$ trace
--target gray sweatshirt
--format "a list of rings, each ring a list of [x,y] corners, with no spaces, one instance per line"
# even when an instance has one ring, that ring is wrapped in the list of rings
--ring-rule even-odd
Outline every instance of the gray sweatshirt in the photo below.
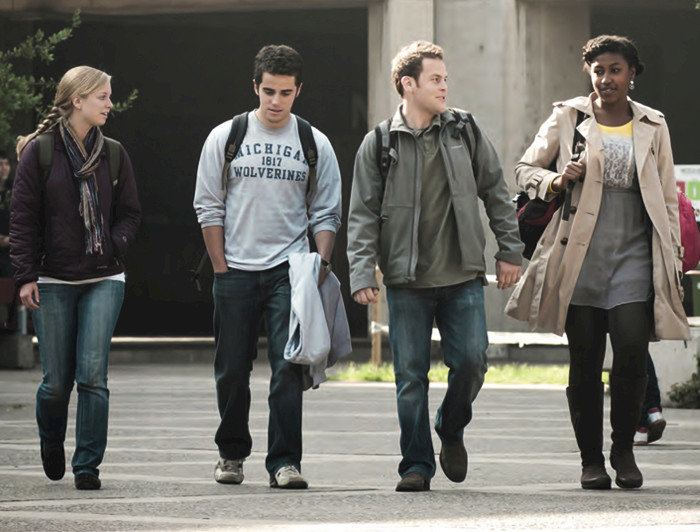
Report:
[[[304,156],[294,114],[286,125],[280,128],[266,128],[251,111],[248,117],[248,128],[240,149],[231,165],[226,191],[221,188],[221,171],[224,164],[224,152],[232,121],[228,121],[213,129],[204,144],[200,158],[193,204],[201,227],[224,226],[226,263],[229,267],[249,271],[257,271],[271,268],[287,260],[291,253],[309,252],[307,230],[310,226],[313,235],[322,230],[337,232],[341,222],[341,179],[337,160],[328,138],[314,127],[313,132],[318,152],[317,175],[317,187],[307,206],[307,183],[309,168]]]

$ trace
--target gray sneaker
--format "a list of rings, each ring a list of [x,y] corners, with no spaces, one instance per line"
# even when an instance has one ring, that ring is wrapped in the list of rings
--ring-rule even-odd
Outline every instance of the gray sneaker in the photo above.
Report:
[[[308,485],[307,481],[302,476],[296,467],[290,465],[281,467],[275,474],[273,479],[270,482],[270,487],[285,489],[306,489]]]
[[[243,466],[244,459],[236,460],[231,460],[220,458],[216,465],[214,475],[216,482],[224,484],[240,484],[244,481]]]

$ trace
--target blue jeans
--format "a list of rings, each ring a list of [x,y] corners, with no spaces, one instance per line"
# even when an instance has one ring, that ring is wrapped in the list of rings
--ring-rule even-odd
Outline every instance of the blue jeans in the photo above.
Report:
[[[401,431],[400,445],[403,458],[398,469],[400,477],[411,471],[418,471],[430,479],[434,476],[436,467],[430,429],[428,402],[431,336],[434,321],[440,331],[442,348],[446,365],[449,369],[447,391],[435,419],[435,430],[442,442],[459,441],[463,436],[463,429],[472,419],[472,404],[482,386],[487,368],[486,350],[488,345],[483,288],[480,278],[456,285],[437,288],[424,288],[387,287],[387,298],[389,310],[389,332],[394,364],[399,422]]]
[[[77,383],[78,399],[76,421],[76,446],[72,461],[73,472],[99,474],[98,466],[102,463],[107,441],[109,394],[107,386],[108,360],[111,340],[124,297],[124,282],[106,280],[98,282],[80,285],[50,284],[39,283],[39,309],[31,312],[38,340],[43,376],[36,397],[36,416],[41,441],[50,444],[64,443],[69,401],[74,382]]]
[[[253,361],[256,357],[260,321],[264,321],[267,337],[268,357],[272,372],[268,400],[270,411],[268,425],[268,449],[266,467],[271,478],[281,466],[292,465],[301,469],[302,439],[302,395],[303,389],[302,366],[284,360],[284,350],[289,334],[289,324],[291,304],[287,262],[270,269],[261,271],[245,271],[234,269],[215,275],[213,288],[214,304],[214,332],[216,344],[215,373],[218,406],[221,419],[215,438],[221,457],[227,459],[241,459],[250,455],[252,442],[248,424],[251,397],[249,380]]]
[[[647,353],[647,367],[648,381],[641,416],[638,427],[649,427],[648,414],[649,410],[653,408],[657,408],[662,411],[659,386],[654,364],[652,359],[650,353]]]

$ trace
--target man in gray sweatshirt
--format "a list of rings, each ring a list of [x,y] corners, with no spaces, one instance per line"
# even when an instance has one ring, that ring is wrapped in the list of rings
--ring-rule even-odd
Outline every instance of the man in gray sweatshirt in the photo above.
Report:
[[[307,488],[307,481],[301,476],[302,428],[302,366],[285,361],[283,354],[289,331],[290,305],[289,254],[309,251],[307,232],[310,228],[324,267],[320,271],[319,286],[330,269],[330,261],[341,214],[341,179],[335,154],[327,137],[313,127],[313,135],[318,153],[316,185],[309,190],[309,165],[304,155],[292,106],[302,87],[302,57],[293,49],[284,45],[268,45],[259,50],[254,63],[254,89],[259,98],[259,107],[249,113],[246,135],[222,185],[225,149],[232,122],[227,121],[213,129],[203,147],[198,168],[194,205],[215,275],[213,290],[214,301],[215,371],[218,404],[221,420],[215,439],[220,457],[215,468],[215,480],[220,483],[239,484],[243,481],[243,461],[250,455],[252,444],[248,423],[251,396],[249,382],[253,361],[256,356],[259,325],[263,319],[267,336],[268,359],[272,370],[269,396],[268,451],[265,464],[272,488]]]

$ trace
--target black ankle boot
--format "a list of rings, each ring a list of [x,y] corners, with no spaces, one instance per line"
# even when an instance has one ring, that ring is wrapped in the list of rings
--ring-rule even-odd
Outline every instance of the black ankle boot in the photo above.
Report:
[[[622,449],[613,444],[611,449],[610,460],[611,465],[616,472],[616,477],[615,482],[620,488],[629,489],[638,488],[642,486],[643,482],[643,477],[641,472],[637,467],[632,448],[626,449]]]
[[[633,440],[637,423],[640,417],[646,390],[647,377],[631,379],[610,375],[611,405],[612,445],[610,457],[610,463],[617,473],[615,481],[619,487],[628,489],[641,487],[643,483],[643,476],[636,464],[633,451]]]
[[[579,449],[581,453],[582,466],[581,485],[583,489],[611,489],[611,479],[605,469],[605,462],[603,454],[603,384],[600,382],[586,385],[573,385],[568,387],[566,391],[571,419]]]

